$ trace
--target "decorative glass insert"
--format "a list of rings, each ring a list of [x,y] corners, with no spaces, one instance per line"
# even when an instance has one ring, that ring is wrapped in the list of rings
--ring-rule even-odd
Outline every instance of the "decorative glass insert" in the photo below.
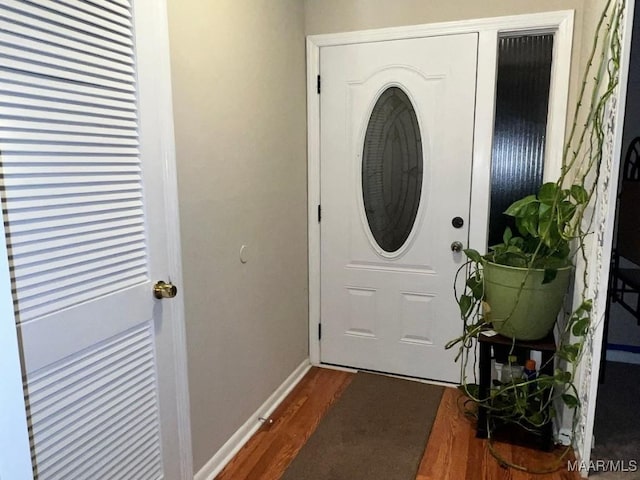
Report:
[[[410,234],[416,218],[420,201],[423,175],[423,156],[420,130],[415,111],[408,96],[398,87],[390,87],[381,94],[373,109],[366,132],[363,151],[362,166],[362,183],[364,206],[368,223],[374,239],[383,250],[390,253],[398,250],[403,246]]]
[[[542,182],[546,134],[553,45],[553,34],[529,34],[518,36],[506,36],[499,39],[495,117],[491,174],[491,198],[489,232],[489,246],[502,242],[502,235],[506,226],[514,227],[513,221],[503,213],[513,201],[530,194],[535,193]]]

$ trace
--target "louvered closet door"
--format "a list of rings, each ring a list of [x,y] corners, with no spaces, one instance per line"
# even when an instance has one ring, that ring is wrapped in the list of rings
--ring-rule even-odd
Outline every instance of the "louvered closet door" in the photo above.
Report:
[[[138,44],[149,43],[150,22],[156,22],[154,0],[136,1],[134,6],[127,0],[0,0],[0,180],[17,322],[21,340],[25,374],[25,390],[36,479],[180,479],[177,455],[175,396],[170,358],[172,350],[169,304],[152,298],[152,285],[155,280],[170,280],[166,262],[160,128],[157,109],[160,102],[154,80],[154,58]],[[134,12],[148,23],[134,22]]]

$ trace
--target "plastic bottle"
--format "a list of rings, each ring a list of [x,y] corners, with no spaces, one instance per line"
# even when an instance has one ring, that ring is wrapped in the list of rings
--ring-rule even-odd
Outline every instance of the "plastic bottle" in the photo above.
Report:
[[[515,380],[521,379],[523,370],[521,366],[517,364],[517,357],[513,355],[508,357],[508,363],[504,364],[502,368],[501,377],[501,383],[510,383]]]
[[[528,381],[533,380],[537,377],[536,364],[535,360],[531,359],[529,359],[525,362],[525,366],[522,373],[522,377],[523,379]]]

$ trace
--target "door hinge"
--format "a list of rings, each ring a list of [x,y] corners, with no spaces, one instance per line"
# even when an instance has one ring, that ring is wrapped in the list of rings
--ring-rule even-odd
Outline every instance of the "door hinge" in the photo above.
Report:
[[[319,75],[317,75],[317,93],[320,94],[321,92],[321,76]]]
[[[317,209],[317,213],[318,223],[322,222],[321,221],[321,205],[318,205]]]
[[[318,325],[318,339],[321,340],[322,336],[322,326],[320,322]]]

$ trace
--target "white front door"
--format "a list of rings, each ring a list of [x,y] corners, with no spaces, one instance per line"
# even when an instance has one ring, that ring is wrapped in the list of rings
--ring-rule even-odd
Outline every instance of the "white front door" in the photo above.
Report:
[[[1,193],[17,326],[20,340],[34,473],[37,479],[179,479],[188,477],[182,458],[177,394],[180,372],[175,370],[177,305],[153,297],[152,290],[156,280],[179,280],[180,272],[170,269],[172,249],[167,247],[168,218],[167,211],[177,200],[167,194],[172,153],[167,51],[166,30],[164,3],[151,0],[101,2],[0,0],[2,35],[0,74],[0,153]]]
[[[454,352],[444,350],[445,343],[461,333],[461,322],[453,294],[454,274],[463,261],[463,254],[451,251],[453,241],[467,245],[468,232],[476,79],[477,34],[468,34],[324,47],[320,51],[321,92],[320,96],[321,242],[321,362],[417,377],[458,382],[460,367],[454,363]]]

